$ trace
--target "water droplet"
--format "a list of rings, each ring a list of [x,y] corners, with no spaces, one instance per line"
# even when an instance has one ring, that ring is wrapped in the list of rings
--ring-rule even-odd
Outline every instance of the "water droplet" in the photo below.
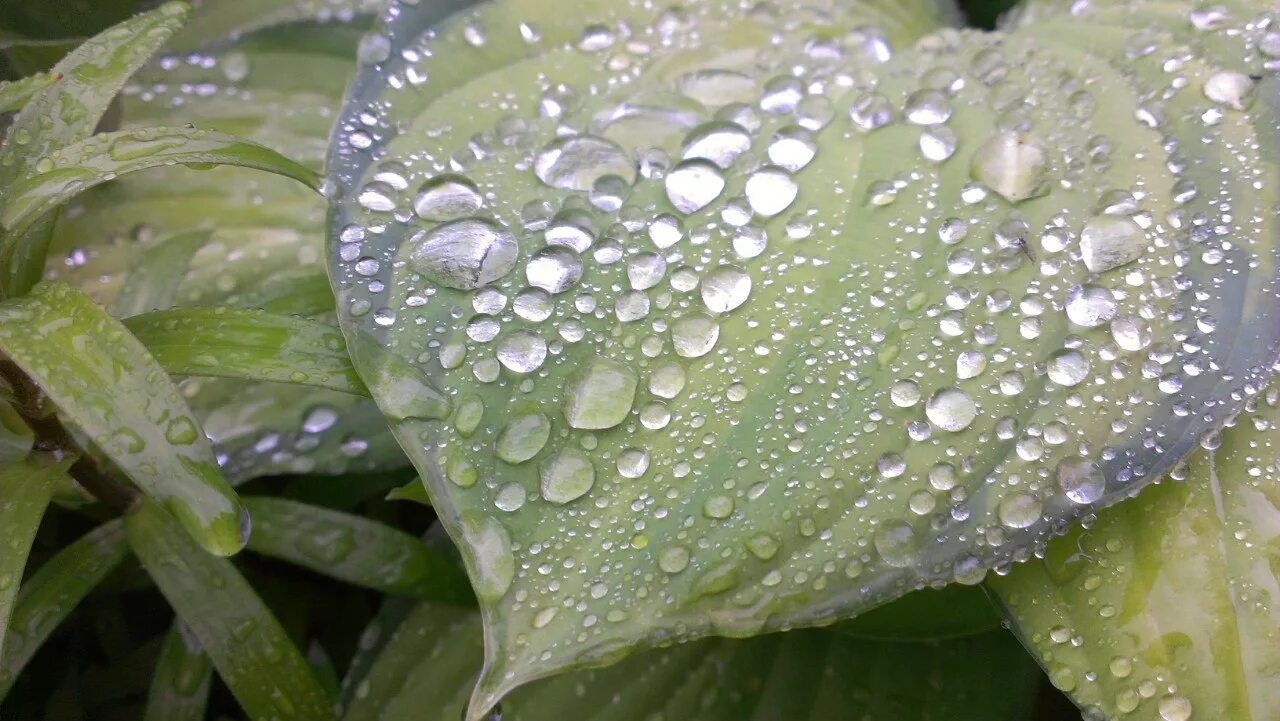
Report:
[[[998,507],[998,516],[1001,524],[1007,527],[1017,529],[1027,528],[1040,520],[1042,512],[1042,505],[1035,496],[1025,493],[1017,493],[1002,499]]]
[[[925,404],[925,414],[931,424],[946,431],[957,432],[966,429],[977,416],[977,405],[965,392],[955,388],[943,388],[932,395]]]
[[[1101,273],[1126,265],[1141,258],[1146,249],[1147,242],[1143,231],[1131,217],[1097,216],[1086,223],[1080,238],[1080,245],[1082,260],[1090,272]]]
[[[518,247],[514,236],[491,221],[476,219],[463,219],[442,224],[414,239],[409,261],[411,267],[435,283],[454,289],[472,290],[493,282],[507,275],[517,265]]]
[[[461,219],[472,215],[482,207],[483,199],[475,185],[468,179],[462,176],[446,174],[430,179],[421,186],[414,200],[414,209],[416,214],[423,219],[435,221],[448,221]]]
[[[629,366],[619,362],[603,358],[595,358],[572,375],[566,384],[565,417],[571,427],[586,430],[601,430],[614,427],[623,421],[630,412],[638,382],[637,376]]]
[[[683,159],[702,159],[710,161],[721,168],[729,168],[738,156],[750,149],[752,140],[745,129],[735,123],[723,121],[715,121],[701,125],[692,131],[684,141]]]
[[[642,477],[647,472],[649,465],[649,455],[646,450],[635,448],[630,448],[620,451],[616,464],[619,474],[625,478],[633,479]]]
[[[1087,504],[1096,502],[1101,498],[1105,490],[1105,478],[1101,469],[1093,462],[1087,459],[1065,459],[1058,464],[1055,473],[1059,485],[1070,500],[1078,504]]]
[[[721,265],[708,273],[701,281],[700,288],[702,299],[707,308],[714,313],[725,313],[740,307],[747,299],[751,291],[752,283],[750,276],[739,267],[730,265]]]
[[[481,517],[463,517],[461,524],[463,538],[474,561],[473,586],[478,597],[484,601],[496,601],[504,595],[512,583],[515,573],[515,562],[508,531],[495,519],[487,516]]]
[[[669,546],[658,553],[658,564],[660,569],[667,573],[672,574],[680,573],[687,567],[690,559],[689,550],[681,546]]]
[[[533,332],[520,330],[506,335],[499,341],[496,353],[499,362],[506,368],[514,373],[523,374],[531,373],[541,367],[547,355],[547,344],[540,336]]]
[[[781,213],[793,203],[798,193],[798,185],[788,172],[778,167],[766,166],[751,174],[745,184],[745,192],[747,200],[753,211],[762,216],[771,217]]]
[[[495,452],[498,458],[510,464],[518,464],[530,460],[538,454],[548,441],[552,428],[550,420],[542,413],[534,412],[515,416],[509,420],[498,436],[495,445]]]
[[[1077,350],[1062,350],[1054,354],[1049,360],[1047,366],[1047,371],[1049,379],[1060,386],[1069,387],[1077,385],[1086,379],[1090,371],[1090,362]]]
[[[554,188],[586,192],[592,190],[600,178],[607,176],[618,176],[629,184],[634,183],[636,170],[634,162],[623,148],[609,140],[591,135],[582,135],[555,139],[539,152],[534,162],[534,174],[544,183]]]
[[[973,178],[1011,202],[1018,203],[1041,194],[1047,191],[1046,179],[1048,160],[1042,147],[1030,136],[1010,130],[999,133],[982,145],[974,154],[971,169]]]
[[[706,160],[695,159],[684,161],[666,175],[665,182],[666,194],[671,203],[682,213],[691,214],[703,209],[718,197],[725,187],[725,179],[716,165]]]
[[[559,505],[566,504],[585,495],[593,486],[595,478],[595,470],[590,460],[585,453],[574,448],[563,448],[541,464],[539,470],[542,496],[546,501]]]
[[[1172,694],[1163,697],[1158,701],[1157,709],[1163,721],[1188,721],[1192,716],[1192,706],[1189,700],[1180,695]]]
[[[888,521],[880,526],[876,531],[873,539],[874,545],[881,558],[887,565],[898,568],[908,567],[913,561],[916,554],[916,537],[914,531],[910,525],[904,521]]]
[[[505,512],[514,512],[523,507],[526,501],[527,494],[523,486],[517,483],[509,483],[502,486],[495,495],[494,502],[495,507]]]
[[[538,250],[529,261],[525,269],[528,282],[532,285],[553,294],[558,294],[567,290],[575,285],[581,277],[583,270],[582,261],[573,250],[562,246],[548,246]]]
[[[672,324],[670,333],[676,354],[688,358],[697,358],[705,355],[713,349],[719,337],[719,325],[715,319],[703,313],[694,313],[679,319]]]

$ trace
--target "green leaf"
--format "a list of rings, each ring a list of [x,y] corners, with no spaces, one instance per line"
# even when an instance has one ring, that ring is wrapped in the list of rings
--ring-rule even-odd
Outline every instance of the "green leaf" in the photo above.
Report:
[[[152,678],[143,721],[201,721],[205,718],[213,675],[213,666],[195,634],[183,621],[177,620],[166,636]]]
[[[32,96],[50,85],[57,80],[54,76],[48,73],[38,73],[18,80],[12,81],[0,81],[0,113],[4,113],[19,110],[30,100]]]
[[[405,485],[395,488],[386,495],[387,500],[409,501],[430,507],[431,501],[424,484],[420,477],[415,477]]]
[[[0,700],[5,697],[19,674],[39,648],[87,595],[128,556],[128,548],[124,541],[122,524],[117,520],[105,523],[63,549],[36,570],[22,587],[8,625],[9,632],[4,653],[0,660]]]
[[[1099,717],[1185,721],[1190,718],[1266,719],[1280,706],[1280,541],[1280,394],[1274,389],[1257,401],[1257,412],[1243,415],[1208,444],[1217,450],[1196,454],[1176,477],[1144,491],[1134,500],[1102,513],[1092,526],[1074,531],[1050,544],[1046,557],[1016,566],[1008,576],[992,581],[1025,642],[1047,670],[1054,684],[1069,694],[1080,707]]]
[[[234,297],[233,301],[236,306],[261,310],[271,313],[304,317],[327,316],[335,311],[334,298],[328,279],[319,269],[305,269],[295,273],[283,273],[272,279],[270,283],[254,288],[250,288]]]
[[[172,307],[179,288],[193,257],[210,239],[211,231],[197,230],[168,237],[139,258],[130,271],[112,307],[114,317],[123,318]]]
[[[784,2],[756,13],[709,0],[674,18],[644,6],[574,8],[507,0],[438,23],[438,8],[408,7],[379,32],[340,118],[331,150],[330,268],[354,362],[426,483],[435,510],[462,547],[485,614],[487,663],[468,716],[473,720],[518,684],[664,642],[830,624],[926,586],[981,583],[986,573],[1031,556],[1070,523],[1126,498],[1167,471],[1262,384],[1280,350],[1280,278],[1274,192],[1280,172],[1268,151],[1275,125],[1259,46],[1268,19],[1246,3],[1205,31],[1187,18],[1195,3],[1097,3],[1000,33],[939,33],[915,42],[923,23],[890,2],[831,3],[810,16]],[[620,19],[654,51],[637,58],[607,33]],[[814,59],[814,37],[833,38],[827,66]],[[519,45],[519,22],[543,32]]]
[[[35,94],[16,116],[9,130],[7,142],[0,148],[0,209],[6,209],[12,187],[34,171],[56,151],[89,137],[117,93],[128,79],[187,19],[188,6],[180,2],[171,2],[121,23],[92,38],[71,52],[50,70],[57,82]],[[3,290],[9,296],[25,293],[40,275],[49,238],[48,221],[41,221],[24,233],[0,233],[0,254],[6,274]]]
[[[54,282],[38,285],[29,296],[0,303],[0,350],[39,385],[70,423],[74,424],[144,492],[161,502],[206,549],[227,556],[243,548],[247,535],[246,518],[234,493],[220,475],[209,442],[167,374],[125,328],[79,291]]]
[[[57,478],[65,474],[66,464],[55,463],[41,455],[34,455],[22,460],[9,461],[0,466],[0,529],[4,529],[4,552],[0,554],[0,658],[4,657],[5,635],[34,537],[55,490]]]
[[[230,561],[207,554],[193,543],[169,515],[155,503],[143,502],[126,517],[125,525],[129,543],[166,598],[197,638],[246,714],[256,721],[279,720],[320,721],[333,718],[331,704],[301,654],[272,615]]]
[[[431,550],[417,538],[389,526],[352,515],[292,501],[265,497],[247,497],[244,502],[254,522],[254,530],[248,546],[249,550],[296,564],[339,580],[385,593],[468,605],[474,601],[465,576],[453,560],[443,553]]]
[[[627,721],[657,718],[738,721],[745,719],[904,721],[934,719],[1013,721],[1028,718],[1038,673],[1014,640],[1005,632],[988,633],[966,639],[932,643],[897,643],[862,641],[823,631],[800,631],[748,640],[708,640],[637,655],[609,668],[577,672],[529,685],[503,702],[502,718],[523,721],[549,721],[563,717]],[[361,682],[342,721],[443,721],[457,718],[463,711],[471,674],[480,666],[481,650],[478,618],[424,603],[403,620]]]
[[[380,11],[388,4],[387,0],[207,0],[197,5],[196,22],[174,39],[172,45],[177,48],[189,50],[208,45],[211,38],[235,39],[268,27],[307,20],[327,21]]]
[[[369,393],[352,367],[341,332],[329,324],[264,312],[221,308],[203,309],[157,311],[127,319],[125,324],[168,372],[179,375],[214,376],[302,384],[362,395]]]
[[[315,190],[319,190],[319,176],[314,171],[259,144],[226,134],[189,128],[165,128],[161,127],[103,133],[54,151],[36,165],[34,172],[13,184],[6,196],[0,222],[13,236],[23,233],[41,217],[86,189],[130,173],[172,165],[198,166],[207,169],[212,166],[229,165],[265,171],[293,179]]]

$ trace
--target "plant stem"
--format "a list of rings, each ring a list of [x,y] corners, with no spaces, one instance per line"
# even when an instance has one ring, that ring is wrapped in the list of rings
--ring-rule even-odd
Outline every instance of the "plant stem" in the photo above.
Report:
[[[0,374],[13,389],[16,401],[15,408],[35,436],[33,451],[51,454],[59,458],[70,456],[77,458],[67,471],[78,484],[97,499],[122,511],[132,506],[140,496],[139,492],[129,484],[122,482],[103,469],[78,443],[55,413],[49,411],[42,393],[36,384],[12,362],[0,362]]]

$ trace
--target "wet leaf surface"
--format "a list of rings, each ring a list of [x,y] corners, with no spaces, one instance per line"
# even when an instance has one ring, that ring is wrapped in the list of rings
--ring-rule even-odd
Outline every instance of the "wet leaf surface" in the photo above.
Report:
[[[980,582],[988,571],[1024,559],[1072,522],[1129,496],[1168,470],[1262,385],[1280,348],[1277,283],[1274,49],[1262,5],[1246,2],[1208,21],[1188,2],[1078,8],[1046,3],[998,34],[943,30],[913,44],[933,21],[896,3],[774,4],[747,11],[706,1],[669,13],[630,3],[590,3],[568,12],[512,0],[443,19],[441,7],[403,4],[362,45],[363,66],[334,135],[329,174],[335,182],[329,260],[356,365],[427,484],[434,507],[463,549],[485,615],[487,664],[469,714],[475,720],[511,688],[562,669],[613,661],[635,647],[710,634],[747,635],[846,618],[924,585]]]

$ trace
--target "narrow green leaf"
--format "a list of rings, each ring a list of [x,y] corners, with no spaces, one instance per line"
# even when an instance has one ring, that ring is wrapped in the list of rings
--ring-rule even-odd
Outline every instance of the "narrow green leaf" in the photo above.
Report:
[[[112,101],[128,79],[160,48],[187,19],[189,8],[184,2],[168,2],[155,10],[141,14],[104,31],[80,45],[49,71],[57,82],[35,95],[14,120],[9,135],[14,141],[0,147],[0,202],[7,194],[5,188],[37,167],[40,162],[55,151],[89,137]]]
[[[56,81],[56,76],[48,73],[38,73],[15,81],[0,81],[0,113],[12,112],[21,108],[30,100],[33,95],[47,87]]]
[[[14,184],[46,166],[52,170],[50,157],[55,151],[90,137],[113,99],[130,76],[156,52],[186,20],[189,8],[184,2],[169,2],[154,10],[121,23],[92,38],[72,51],[49,71],[56,81],[34,95],[16,116],[9,130],[9,141],[0,146],[0,212],[5,211]],[[7,297],[25,293],[42,273],[51,230],[46,219],[34,219],[25,231],[0,233],[0,267],[5,273],[1,290]]]
[[[0,658],[4,657],[5,636],[33,539],[55,490],[57,478],[65,474],[66,464],[55,463],[42,455],[34,455],[24,459],[7,462],[0,466],[0,544],[0,555]]]
[[[386,495],[386,500],[394,500],[414,502],[426,506],[431,506],[431,501],[424,484],[420,477],[416,477],[405,485],[395,488]]]
[[[114,315],[119,318],[126,318],[148,312],[167,309],[173,306],[179,288],[194,255],[209,241],[212,232],[204,229],[179,234],[164,240],[139,257],[137,263],[130,269],[123,285],[112,306]]]
[[[193,543],[170,516],[155,503],[143,502],[126,516],[125,526],[130,545],[175,610],[199,640],[219,674],[253,721],[322,721],[333,718],[331,704],[301,654],[272,615],[230,561],[207,554]]]
[[[997,631],[957,640],[928,643],[894,643],[857,640],[825,631],[806,630],[745,640],[707,640],[632,656],[609,668],[575,672],[535,683],[513,693],[502,705],[502,718],[518,721],[553,721],[570,717],[612,721],[641,721],[657,718],[706,721],[775,720],[812,721],[1023,721],[1031,709],[1038,672],[1009,633]],[[462,714],[472,674],[479,668],[481,656],[479,617],[424,603],[403,620],[359,683],[342,721],[452,721]]]
[[[221,476],[209,442],[166,372],[128,330],[82,293],[59,283],[42,283],[27,297],[0,302],[0,350],[25,371],[59,408],[66,420],[75,425],[141,489],[162,503],[209,551],[227,556],[238,551],[245,543],[244,515],[236,496]]]
[[[113,520],[102,525],[63,549],[35,571],[20,590],[9,625],[9,632],[4,653],[0,660],[0,700],[5,697],[19,674],[39,648],[85,597],[129,555],[121,521]]]
[[[317,269],[305,269],[298,272],[281,274],[267,282],[245,290],[228,298],[227,304],[236,307],[255,309],[277,314],[304,317],[313,317],[332,313],[335,308],[335,301],[327,276]]]
[[[189,28],[175,36],[173,47],[190,50],[207,45],[211,38],[235,39],[268,27],[306,20],[328,21],[379,11],[388,4],[388,0],[205,0],[197,4],[195,20]]]
[[[1274,389],[1257,401],[1257,412],[1245,414],[1210,442],[1217,450],[1197,454],[1176,477],[1142,492],[1136,499],[1100,514],[1096,523],[1052,542],[1045,557],[1014,567],[1009,575],[992,582],[1026,643],[1047,670],[1051,681],[1096,717],[1184,721],[1202,718],[1271,720],[1280,706],[1280,391]]]
[[[14,183],[6,196],[0,222],[11,235],[22,234],[41,217],[87,189],[133,172],[174,165],[209,167],[227,165],[256,169],[291,178],[318,191],[320,180],[316,172],[259,144],[223,133],[187,128],[145,128],[100,134],[54,151],[28,176]]]
[[[213,666],[195,634],[183,621],[177,619],[165,638],[150,687],[143,721],[204,721],[213,675]]]
[[[248,545],[249,550],[293,563],[346,582],[387,593],[467,605],[474,602],[465,575],[454,561],[443,553],[431,550],[417,538],[388,526],[356,516],[282,499],[262,497],[245,497],[244,502],[253,520],[254,529]]]
[[[361,395],[369,395],[347,356],[345,341],[337,328],[325,323],[259,311],[219,308],[158,311],[131,318],[124,322],[165,369],[172,374],[225,377],[308,385]]]

